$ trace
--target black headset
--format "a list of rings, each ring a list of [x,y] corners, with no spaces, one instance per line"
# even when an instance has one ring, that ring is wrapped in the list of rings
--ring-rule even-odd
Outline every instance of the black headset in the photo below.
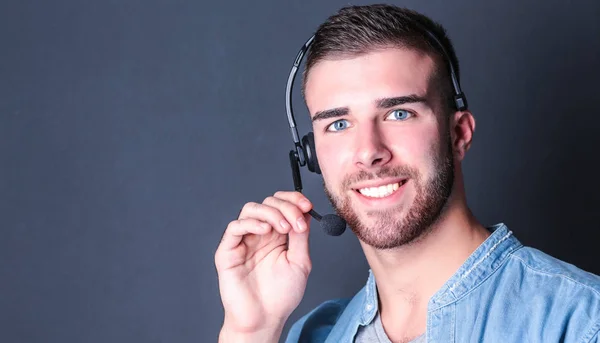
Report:
[[[315,37],[314,35],[307,40],[298,53],[296,57],[288,78],[286,89],[286,110],[290,129],[294,143],[295,149],[290,151],[289,155],[293,176],[295,188],[298,192],[302,190],[302,185],[300,175],[299,167],[307,166],[308,170],[321,175],[321,171],[317,159],[315,148],[313,131],[304,135],[300,141],[292,109],[292,96],[293,84],[298,70],[304,56],[313,42]],[[417,22],[412,23],[429,36],[433,45],[437,47],[445,60],[448,66],[454,92],[454,102],[455,108],[459,111],[467,110],[467,102],[466,97],[462,91],[454,67],[454,65],[445,48],[438,38],[430,31]]]

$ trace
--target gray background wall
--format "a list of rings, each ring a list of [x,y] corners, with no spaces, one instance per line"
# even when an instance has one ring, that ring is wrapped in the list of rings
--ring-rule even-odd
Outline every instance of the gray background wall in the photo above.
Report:
[[[0,342],[214,342],[223,319],[212,257],[224,229],[246,201],[260,201],[277,190],[293,188],[286,154],[292,146],[285,116],[283,99],[286,77],[298,48],[323,20],[348,1],[133,1],[1,1],[0,9]],[[600,273],[598,245],[600,186],[597,180],[599,158],[600,1],[425,1],[394,1],[423,12],[446,25],[461,60],[463,85],[477,120],[476,140],[464,164],[469,203],[476,215],[486,224],[505,222],[521,241],[592,272]],[[314,267],[304,299],[291,321],[326,299],[351,295],[365,283],[368,266],[352,233],[334,239],[313,228],[311,245]],[[323,213],[330,210],[317,176],[304,173],[305,192]],[[295,94],[301,132],[309,128],[299,94]]]

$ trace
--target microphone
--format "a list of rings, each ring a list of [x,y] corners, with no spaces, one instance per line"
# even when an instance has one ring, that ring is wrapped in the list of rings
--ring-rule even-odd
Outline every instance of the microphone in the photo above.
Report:
[[[345,221],[340,217],[336,215],[332,214],[327,214],[322,216],[312,209],[308,212],[314,219],[320,222],[322,228],[325,233],[331,236],[339,236],[344,233],[347,225]]]

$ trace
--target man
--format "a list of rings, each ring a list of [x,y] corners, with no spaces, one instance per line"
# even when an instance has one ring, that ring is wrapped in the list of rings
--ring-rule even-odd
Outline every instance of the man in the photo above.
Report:
[[[451,44],[442,27],[420,14],[393,6],[374,5],[346,7],[320,26],[308,55],[304,83],[304,95],[312,119],[317,155],[327,195],[339,215],[344,218],[358,238],[371,269],[367,284],[351,299],[327,301],[296,322],[287,335],[288,342],[600,342],[600,278],[521,244],[503,223],[487,228],[477,221],[466,204],[461,163],[471,145],[475,124],[473,115],[466,109],[459,110],[454,103],[448,67],[441,53],[422,31],[423,27],[439,37],[458,73],[458,65]],[[299,192],[277,192],[260,204],[249,202],[227,228],[215,257],[225,315],[220,342],[277,342],[287,319],[302,299],[311,266],[308,245],[310,202]]]

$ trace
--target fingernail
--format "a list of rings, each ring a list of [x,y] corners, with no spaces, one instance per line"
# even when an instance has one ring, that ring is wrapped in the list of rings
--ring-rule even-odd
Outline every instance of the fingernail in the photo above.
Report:
[[[286,230],[286,231],[290,229],[290,226],[287,221],[282,219],[280,222],[281,227],[285,230]]]
[[[299,232],[304,232],[306,230],[307,226],[306,222],[303,217],[301,217],[297,219],[297,223]]]
[[[311,207],[311,203],[308,200],[304,199],[300,201],[301,208],[302,207],[306,209],[309,209]]]

